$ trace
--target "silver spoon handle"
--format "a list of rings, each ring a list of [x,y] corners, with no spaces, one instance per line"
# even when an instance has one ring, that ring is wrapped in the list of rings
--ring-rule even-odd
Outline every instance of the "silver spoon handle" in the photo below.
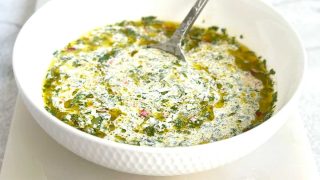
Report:
[[[180,43],[182,39],[192,26],[203,9],[209,0],[197,0],[197,1],[189,12],[188,14],[183,21],[180,26],[174,33],[171,38],[171,40],[176,42],[179,43]]]

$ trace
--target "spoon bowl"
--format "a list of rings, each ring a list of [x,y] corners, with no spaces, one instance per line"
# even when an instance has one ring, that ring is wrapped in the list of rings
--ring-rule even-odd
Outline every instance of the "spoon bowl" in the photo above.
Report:
[[[180,59],[186,62],[185,58],[181,45],[181,43],[184,37],[189,31],[194,23],[197,19],[203,9],[206,5],[209,0],[197,0],[183,21],[178,29],[177,29],[169,40],[165,42],[147,46],[154,48],[162,50],[174,55]]]

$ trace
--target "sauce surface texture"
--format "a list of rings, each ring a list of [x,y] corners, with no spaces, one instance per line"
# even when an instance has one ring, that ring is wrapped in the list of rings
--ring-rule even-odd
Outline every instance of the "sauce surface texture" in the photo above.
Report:
[[[226,30],[214,26],[207,28],[193,27],[182,43],[187,61],[183,62],[172,55],[162,51],[146,47],[146,45],[166,41],[179,25],[176,23],[158,20],[154,17],[144,17],[141,21],[126,21],[94,29],[55,53],[44,82],[43,89],[43,95],[46,109],[60,120],[76,128],[93,135],[113,141],[136,145],[165,147],[198,145],[224,139],[237,135],[262,123],[272,115],[277,95],[275,91],[272,76],[275,72],[266,68],[266,61],[238,42],[234,37],[228,37]]]

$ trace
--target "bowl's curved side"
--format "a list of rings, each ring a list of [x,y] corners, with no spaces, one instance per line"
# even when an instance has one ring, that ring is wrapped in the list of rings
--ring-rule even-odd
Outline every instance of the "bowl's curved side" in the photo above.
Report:
[[[244,0],[238,1],[229,0],[217,1],[219,7],[223,7],[219,3],[230,6],[235,9],[238,8],[237,3],[244,5],[250,4],[250,7],[261,8],[265,8],[266,14],[270,13],[270,19],[275,21],[276,26],[281,26],[281,32],[284,32],[290,39],[291,44],[295,44],[291,50],[295,50],[296,61],[292,67],[291,73],[296,73],[292,82],[293,86],[287,87],[287,89],[281,90],[282,94],[289,92],[287,96],[282,95],[282,108],[271,118],[259,126],[238,136],[214,143],[189,147],[165,148],[142,147],[123,144],[108,141],[89,135],[63,123],[48,113],[43,107],[41,95],[41,86],[39,83],[45,70],[31,72],[26,70],[26,68],[34,68],[34,65],[39,65],[39,67],[47,67],[49,62],[42,62],[41,59],[51,58],[48,54],[41,55],[31,54],[37,52],[33,48],[42,48],[42,46],[49,46],[45,48],[52,50],[52,46],[46,45],[35,45],[31,47],[28,46],[33,37],[37,35],[37,23],[42,23],[45,21],[38,16],[44,16],[54,20],[56,19],[52,16],[59,7],[64,14],[62,6],[72,7],[71,4],[76,2],[57,0],[50,2],[30,19],[22,29],[17,39],[14,50],[13,59],[14,73],[23,99],[32,115],[43,129],[60,144],[76,154],[88,160],[106,167],[120,171],[131,173],[147,175],[158,175],[162,176],[186,174],[205,170],[219,166],[239,158],[249,153],[265,142],[268,139],[280,128],[290,114],[297,99],[299,90],[299,86],[304,71],[305,55],[299,39],[287,22],[271,8],[259,1]],[[93,2],[88,0],[76,1],[83,5],[93,6],[93,3],[97,3],[96,6],[105,6],[107,2],[96,0]],[[139,0],[134,3],[148,3],[156,9],[156,3],[160,1]],[[29,64],[25,63],[25,59],[30,60],[36,57],[35,64]],[[169,0],[161,1],[164,6],[173,3]],[[169,17],[168,13],[159,11],[159,14],[163,17]],[[183,0],[176,0],[177,5],[185,4]],[[41,38],[33,40],[36,42],[45,42]],[[146,11],[141,14],[150,15],[151,11]],[[210,19],[212,14],[208,11],[206,16]],[[280,63],[279,71],[286,67]],[[132,2],[122,0],[117,3]],[[68,30],[68,34],[73,34],[73,30]],[[220,10],[212,7],[211,11]],[[69,35],[62,38],[70,39]],[[190,1],[187,7],[193,3]],[[55,38],[47,38],[53,41]],[[290,79],[287,75],[284,79]],[[81,33],[86,27],[80,30]],[[138,13],[137,17],[142,16]],[[220,9],[221,13],[224,9]],[[263,33],[262,29],[259,33]]]
[[[84,138],[66,128],[62,127],[53,121],[48,120],[47,116],[39,112],[38,108],[28,101],[22,92],[22,98],[33,116],[41,127],[54,139],[60,144],[81,157],[87,160],[111,169],[123,172],[143,175],[164,176],[180,175],[193,173],[206,170],[220,166],[240,158],[250,153],[266,141],[280,128],[287,118],[288,112],[281,113],[276,123],[267,123],[264,129],[250,131],[245,133],[243,137],[239,136],[215,143],[191,147],[177,148],[167,148],[157,149],[145,147],[145,150],[139,150],[139,147],[135,148],[130,148],[114,146]],[[288,110],[293,109],[288,107]]]

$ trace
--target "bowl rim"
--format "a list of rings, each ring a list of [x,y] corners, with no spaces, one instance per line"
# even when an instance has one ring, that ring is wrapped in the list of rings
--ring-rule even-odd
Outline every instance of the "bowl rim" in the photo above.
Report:
[[[221,140],[205,144],[201,144],[189,146],[162,147],[146,146],[140,146],[122,143],[97,137],[77,129],[63,122],[51,114],[42,107],[38,107],[37,103],[26,93],[25,88],[21,84],[19,76],[21,76],[17,69],[19,62],[16,57],[17,52],[17,48],[20,43],[21,36],[24,36],[26,27],[29,26],[30,22],[33,22],[34,17],[37,16],[50,7],[52,3],[64,2],[61,0],[51,0],[44,5],[38,10],[29,18],[21,29],[17,37],[14,45],[13,52],[12,62],[14,75],[19,91],[22,96],[24,101],[28,101],[31,105],[41,113],[49,120],[53,123],[66,131],[70,132],[75,136],[81,137],[88,141],[92,141],[102,146],[109,146],[113,148],[120,149],[124,149],[132,151],[147,152],[168,152],[197,151],[203,149],[212,148],[216,146],[220,146],[224,144],[232,143],[245,136],[250,136],[261,129],[271,125],[278,118],[275,118],[282,115],[290,106],[298,98],[305,80],[306,67],[307,61],[307,57],[306,52],[301,39],[297,32],[293,27],[291,23],[286,20],[276,9],[266,2],[262,0],[257,0],[256,3],[260,3],[262,5],[275,15],[275,17],[282,21],[283,25],[287,27],[291,34],[295,39],[297,43],[298,48],[301,52],[302,56],[301,61],[301,76],[297,86],[289,100],[284,104],[282,108],[275,112],[273,114],[270,118],[265,121],[257,126],[247,131],[226,139]]]

